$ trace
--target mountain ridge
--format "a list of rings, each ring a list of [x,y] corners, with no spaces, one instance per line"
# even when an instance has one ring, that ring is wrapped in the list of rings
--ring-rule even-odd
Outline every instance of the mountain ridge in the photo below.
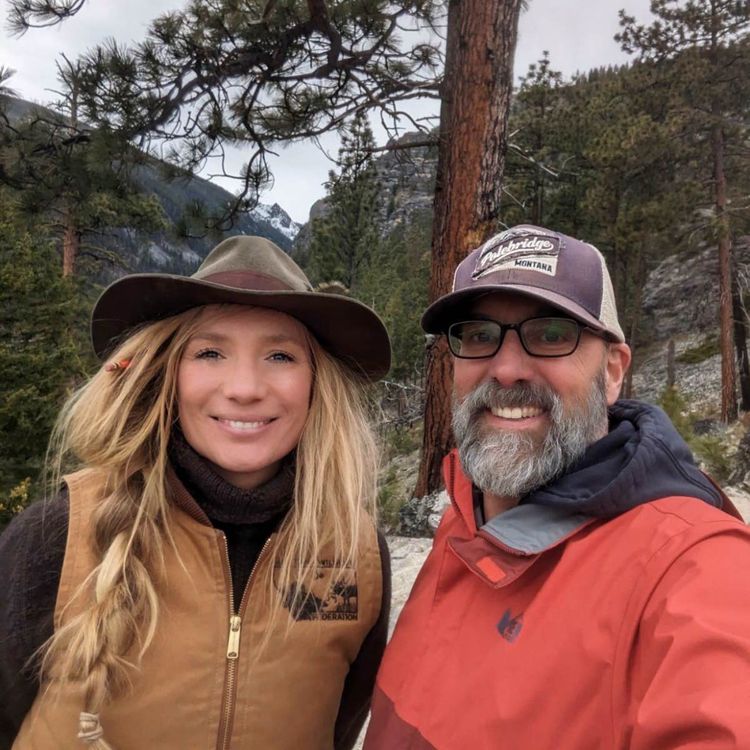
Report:
[[[147,162],[134,168],[132,178],[137,187],[147,195],[153,195],[159,203],[169,224],[167,231],[145,233],[125,227],[113,227],[108,237],[96,239],[106,250],[115,252],[122,261],[121,267],[113,267],[103,273],[109,279],[130,272],[166,271],[181,274],[192,273],[217,241],[217,233],[191,236],[179,236],[176,231],[181,219],[198,206],[207,215],[220,215],[233,198],[230,192],[202,177],[187,175],[167,179],[160,168],[160,160],[150,156]],[[278,203],[266,204],[259,202],[254,209],[236,216],[231,228],[218,234],[218,239],[239,234],[262,236],[274,242],[289,253],[300,227]],[[52,108],[16,97],[1,96],[0,105],[11,123],[17,123],[38,113],[49,118],[61,118]]]

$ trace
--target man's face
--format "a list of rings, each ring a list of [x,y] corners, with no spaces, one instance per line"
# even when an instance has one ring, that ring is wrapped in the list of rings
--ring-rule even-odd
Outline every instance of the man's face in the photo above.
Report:
[[[453,426],[463,466],[476,485],[486,492],[500,496],[519,497],[545,484],[564,471],[583,454],[587,446],[607,432],[607,406],[616,400],[631,355],[625,344],[607,344],[599,337],[583,330],[577,350],[568,356],[553,358],[532,357],[524,350],[515,331],[508,331],[500,349],[494,356],[484,359],[454,359],[454,407]],[[512,293],[496,293],[478,300],[468,317],[474,314],[504,323],[516,323],[531,317],[564,314],[540,302]]]

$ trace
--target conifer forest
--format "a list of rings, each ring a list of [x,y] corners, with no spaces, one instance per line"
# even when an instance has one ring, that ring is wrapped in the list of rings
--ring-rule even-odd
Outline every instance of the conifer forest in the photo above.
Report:
[[[25,100],[0,52],[0,525],[44,492],[43,466],[50,431],[63,399],[98,367],[88,339],[88,314],[100,290],[119,275],[136,271],[191,273],[220,238],[235,233],[264,234],[292,255],[318,289],[350,295],[374,307],[387,325],[393,343],[393,369],[371,396],[384,456],[381,499],[384,520],[395,529],[402,502],[440,489],[439,461],[450,446],[450,358],[441,338],[425,337],[418,322],[429,301],[448,291],[458,261],[500,228],[527,222],[591,241],[605,254],[612,276],[622,325],[635,356],[624,394],[661,403],[704,465],[720,480],[742,486],[750,472],[750,361],[747,348],[750,294],[750,2],[746,0],[652,0],[648,18],[620,11],[616,41],[628,62],[566,75],[543,48],[526,71],[513,67],[518,21],[532,0],[175,0],[173,10],[153,18],[141,42],[94,41],[80,58],[57,58],[58,91],[44,104]],[[314,142],[326,133],[337,133],[339,146],[325,185],[325,198],[313,205],[308,223],[298,228],[280,207],[263,205],[263,189],[274,179],[268,157],[288,142]],[[34,35],[39,26],[74,24],[89,0],[8,0],[4,26],[16,34]],[[204,166],[231,148],[244,154],[233,192],[211,185]],[[434,101],[439,119],[408,116],[408,104]],[[379,144],[372,129],[376,121],[392,129],[388,144]],[[391,462],[412,455],[406,485]],[[690,380],[699,370],[711,385]]]

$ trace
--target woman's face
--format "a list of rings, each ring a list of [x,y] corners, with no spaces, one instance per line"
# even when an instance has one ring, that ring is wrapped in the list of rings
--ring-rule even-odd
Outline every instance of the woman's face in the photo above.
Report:
[[[246,489],[257,487],[275,475],[281,459],[297,445],[308,414],[313,378],[311,359],[304,326],[292,317],[274,310],[236,305],[218,312],[216,306],[207,306],[198,320],[198,329],[189,341],[178,368],[177,395],[180,425],[189,444],[212,464],[217,473],[233,485]]]

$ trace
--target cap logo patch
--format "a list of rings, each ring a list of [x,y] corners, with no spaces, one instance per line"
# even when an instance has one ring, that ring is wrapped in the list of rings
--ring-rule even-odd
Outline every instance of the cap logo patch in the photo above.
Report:
[[[552,276],[556,275],[560,241],[559,237],[553,233],[548,234],[521,228],[516,228],[506,231],[490,239],[481,250],[472,278],[477,279],[485,275],[502,270],[519,270],[540,272]]]

